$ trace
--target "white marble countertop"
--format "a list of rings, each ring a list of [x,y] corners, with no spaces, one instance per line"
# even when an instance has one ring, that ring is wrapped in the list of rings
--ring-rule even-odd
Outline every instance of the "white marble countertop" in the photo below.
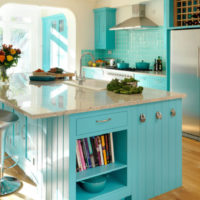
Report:
[[[142,95],[122,95],[113,93],[106,90],[100,90],[100,91],[82,88],[66,84],[66,82],[53,82],[45,85],[39,86],[30,84],[28,75],[23,74],[19,74],[12,77],[9,85],[0,84],[0,102],[1,102],[13,108],[24,115],[34,119],[39,118],[45,118],[49,117],[66,115],[71,114],[99,110],[133,105],[142,104],[153,102],[184,98],[185,95],[168,92],[159,90],[149,89],[145,88]]]

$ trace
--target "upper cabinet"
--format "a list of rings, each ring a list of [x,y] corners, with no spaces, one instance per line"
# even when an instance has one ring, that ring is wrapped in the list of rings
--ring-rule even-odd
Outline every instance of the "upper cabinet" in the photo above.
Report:
[[[109,29],[114,26],[116,25],[116,9],[114,8],[101,8],[99,9],[95,9],[94,11],[95,29],[95,49],[114,49],[115,47],[115,31],[110,31]]]

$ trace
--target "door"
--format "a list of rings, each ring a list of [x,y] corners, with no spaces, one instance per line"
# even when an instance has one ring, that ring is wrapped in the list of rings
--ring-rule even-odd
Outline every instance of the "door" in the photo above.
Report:
[[[184,93],[188,96],[183,100],[183,124],[182,128],[183,132],[191,134],[200,137],[200,65],[200,30],[180,30],[176,31],[172,31],[171,36],[171,91]]]
[[[43,62],[43,68],[46,72],[47,71],[52,67],[59,67],[65,69],[67,72],[68,56],[68,43],[67,38],[68,40],[67,22],[65,17],[62,13],[57,15],[49,16],[50,17],[45,17],[42,19],[43,31],[43,54],[42,58]]]

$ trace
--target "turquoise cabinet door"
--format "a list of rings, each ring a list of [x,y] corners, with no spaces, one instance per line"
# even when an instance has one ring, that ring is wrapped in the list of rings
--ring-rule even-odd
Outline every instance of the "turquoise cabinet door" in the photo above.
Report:
[[[10,148],[7,148],[7,145],[6,146],[6,150],[5,148],[6,152],[10,153],[9,152],[13,151],[14,143],[14,126],[9,126],[11,127],[7,128],[6,133],[6,144],[7,144],[9,144],[10,146]],[[13,109],[5,104],[3,104],[3,109],[8,111],[13,112]]]
[[[103,70],[100,68],[85,67],[83,68],[83,72],[86,78],[92,79],[96,79],[103,80]]]
[[[182,114],[181,107],[181,100],[172,100],[174,101],[169,101],[149,104],[137,106],[132,108],[132,125],[133,123],[132,132],[132,147],[131,151],[132,159],[132,167],[133,171],[132,176],[133,184],[132,182],[133,199],[142,200],[147,200],[181,186],[182,184],[182,166],[181,151],[182,147],[181,142],[181,118]],[[142,113],[147,121],[142,122],[139,120]],[[158,111],[162,117],[161,119],[157,119],[156,114]],[[176,115],[172,117],[171,112],[173,108],[176,112]]]
[[[139,86],[143,86],[144,87],[156,89],[163,90],[167,90],[167,81],[166,77],[155,76],[147,75],[139,74],[135,74],[135,80],[136,78],[139,82]]]
[[[19,161],[19,165],[22,166],[24,165],[24,161],[26,152],[26,117],[18,112],[16,110],[15,113],[19,118],[18,122],[14,125],[14,143],[15,151],[17,151],[17,153]]]
[[[105,46],[106,44],[106,16],[104,12],[99,12],[95,14],[95,49],[104,49],[107,47]]]
[[[30,163],[33,166],[35,166],[36,158],[36,150],[37,152],[36,145],[36,140],[37,134],[36,136],[37,130],[37,120],[35,120],[28,118],[27,121],[27,126],[26,143],[27,149],[26,158]]]
[[[98,9],[95,9],[94,12],[95,30],[95,49],[114,49],[115,47],[115,33],[116,32],[108,30],[112,27],[116,25],[116,9],[112,8],[102,8]]]

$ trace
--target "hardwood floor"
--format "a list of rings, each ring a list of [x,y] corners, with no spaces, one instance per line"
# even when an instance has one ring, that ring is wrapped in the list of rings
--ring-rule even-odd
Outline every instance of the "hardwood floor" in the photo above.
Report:
[[[185,138],[183,138],[183,185],[182,187],[152,199],[150,200],[200,200],[200,142]],[[14,194],[9,196],[0,198],[0,200],[35,200],[34,195],[36,192],[36,188],[34,183],[17,167],[16,167],[11,170],[7,170],[7,174],[12,175],[18,178],[23,181],[23,186],[21,190]],[[9,165],[9,162],[5,163]]]
[[[192,140],[187,138],[183,138],[183,185],[182,187],[164,194],[155,198],[151,199],[154,200],[200,200],[200,142]]]

